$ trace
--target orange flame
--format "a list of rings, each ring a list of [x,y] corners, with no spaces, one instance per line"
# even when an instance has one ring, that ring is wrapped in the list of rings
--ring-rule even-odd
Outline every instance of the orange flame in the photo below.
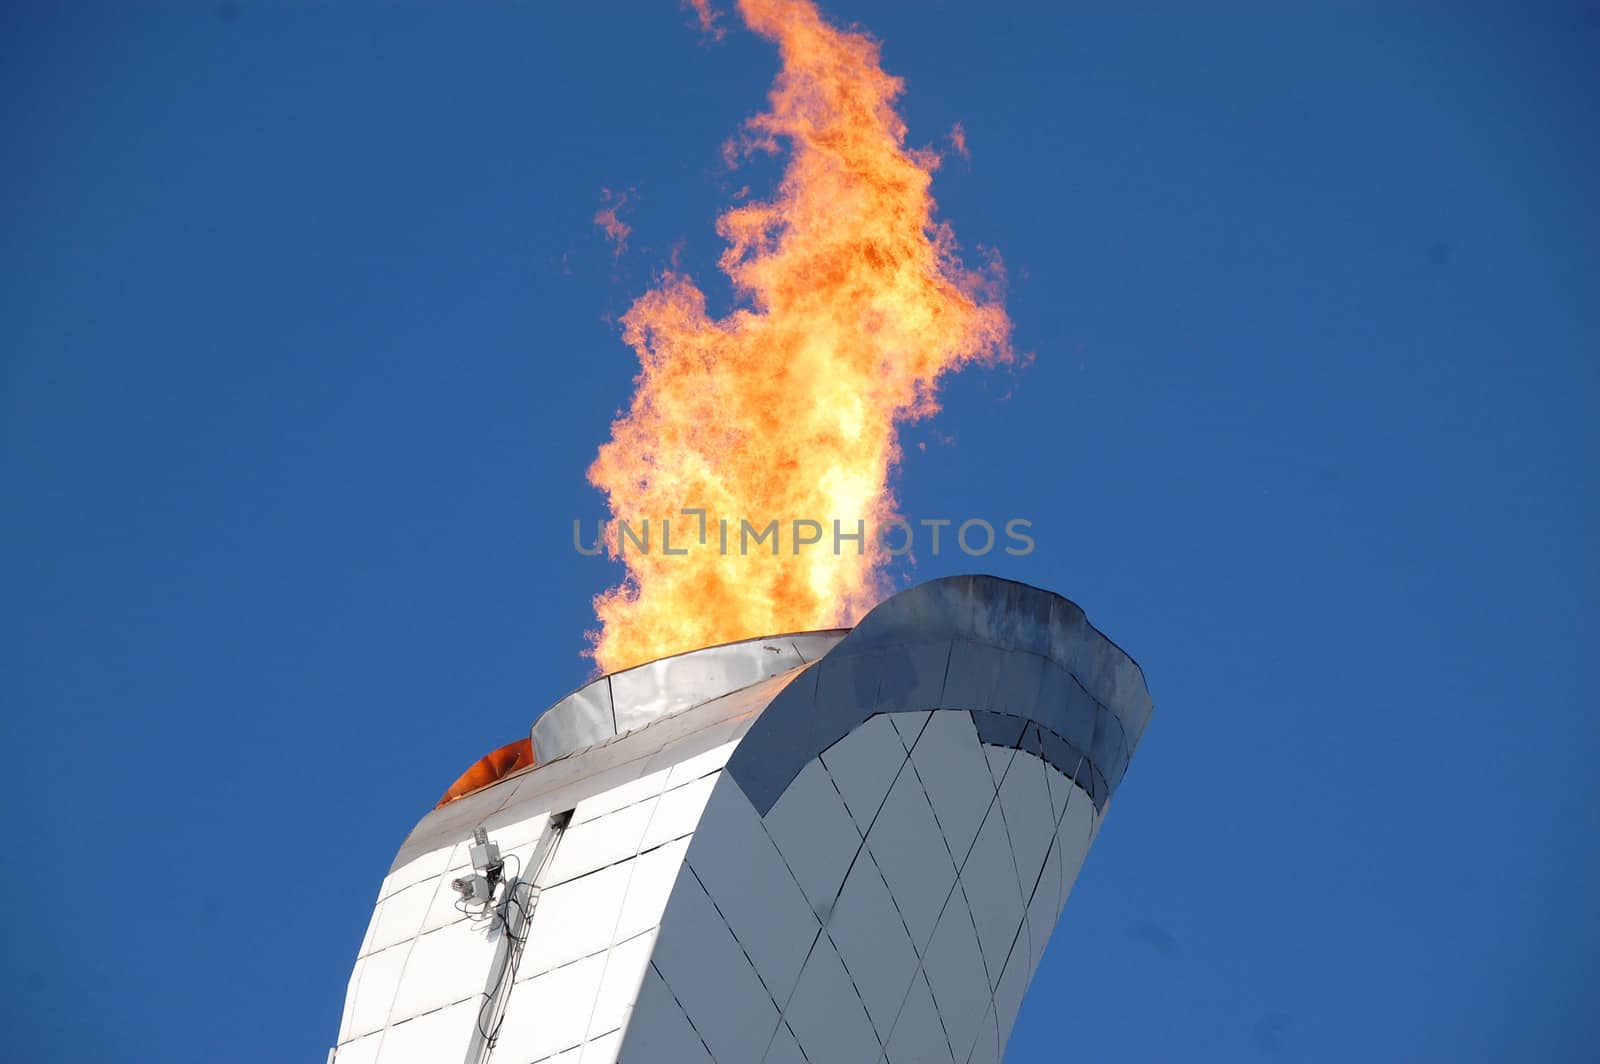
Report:
[[[953,126],[948,136],[954,151],[962,158],[970,161],[971,155],[967,144],[964,124],[958,121]]]
[[[724,318],[708,317],[704,294],[690,279],[670,271],[623,316],[624,336],[642,361],[630,410],[616,421],[588,476],[606,495],[614,520],[653,525],[649,554],[610,536],[627,569],[624,582],[594,599],[601,630],[590,634],[598,667],[611,671],[668,654],[751,636],[852,623],[887,591],[884,553],[846,540],[836,552],[832,521],[849,533],[865,520],[869,536],[897,511],[888,478],[901,457],[896,425],[935,413],[938,376],[963,365],[1011,360],[1010,323],[1000,301],[998,261],[985,276],[962,267],[951,228],[935,219],[929,188],[938,155],[905,147],[906,126],[894,107],[903,83],[881,69],[875,40],[828,24],[809,0],[741,0],[739,12],[752,30],[778,44],[783,62],[765,111],[747,122],[746,147],[791,153],[773,198],[732,207],[718,219],[717,232],[728,242],[719,264],[733,282],[740,305]],[[740,552],[740,521],[760,530],[772,519],[780,521],[782,544],[776,556],[765,543]],[[822,543],[801,550],[789,534],[794,519],[816,520],[828,530]],[[671,520],[672,549],[688,554],[666,554],[660,541],[662,517]],[[707,511],[704,542],[698,518],[679,516],[684,507]],[[730,523],[727,548],[721,544],[720,521]]]
[[[724,32],[722,28],[716,25],[721,13],[714,9],[709,0],[683,0],[681,6],[686,9],[692,10],[696,17],[700,31],[714,40],[719,41],[723,38]]]
[[[627,249],[627,242],[632,233],[632,228],[620,219],[619,212],[629,204],[629,193],[615,193],[608,189],[602,189],[601,206],[593,217],[594,224],[602,230],[608,240],[612,242],[615,256],[620,257]]]

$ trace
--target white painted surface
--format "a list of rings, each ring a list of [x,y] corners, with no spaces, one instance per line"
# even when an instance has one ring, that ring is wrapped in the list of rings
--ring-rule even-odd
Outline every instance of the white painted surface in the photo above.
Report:
[[[915,773],[905,772],[898,777],[869,833],[866,842],[886,880],[919,952],[925,949],[955,880],[956,872],[938,824]]]
[[[760,976],[768,994],[778,1003],[787,1000],[820,926],[790,870],[763,827],[761,819],[732,778],[723,775],[706,806],[699,828],[701,845],[690,845],[687,862]]]
[[[1002,1044],[998,1033],[994,1009],[991,1005],[980,1026],[979,1035],[974,1045],[971,1055],[968,1059],[969,1064],[999,1064],[1002,1052]]]
[[[987,976],[968,905],[959,888],[951,896],[924,957],[924,971],[955,1055],[963,1059],[970,1053],[984,1012],[991,1000]]]
[[[621,1064],[714,1064],[712,1056],[657,971],[653,967],[647,971],[629,1029],[624,1039],[619,1057]]]
[[[660,799],[639,843],[642,849],[650,849],[669,841],[685,837],[694,831],[720,773],[691,779],[665,792]]]
[[[949,1064],[953,1059],[936,1006],[924,975],[919,972],[914,978],[886,1048],[889,1064]]]
[[[932,715],[910,754],[949,847],[958,865],[964,861],[996,791],[971,715],[959,712],[941,712]]]
[[[353,981],[354,1002],[350,1012],[349,1028],[341,1037],[348,1039],[382,1030],[386,1026],[412,944],[407,942],[376,953],[362,960]]]
[[[860,831],[866,833],[908,756],[906,750],[888,717],[880,715],[871,718],[822,753],[821,760],[842,796],[846,806]]]
[[[871,1064],[879,1058],[881,1048],[865,1009],[833,944],[827,935],[822,935],[815,944],[794,995],[785,1012],[785,1018],[808,1059],[836,1064]]]
[[[481,995],[500,934],[471,921],[463,921],[420,936],[412,946],[389,1020],[391,1026],[454,1003]]]
[[[863,840],[821,759],[814,759],[806,765],[764,818],[765,828],[778,847],[816,914],[827,915]]]
[[[632,876],[634,862],[630,859],[545,889],[540,894],[529,925],[528,941],[518,972],[518,978],[529,978],[606,949],[612,942]]]
[[[1039,875],[1045,855],[1054,835],[1055,821],[1045,776],[1048,768],[1040,758],[1025,753],[1015,757],[1000,788],[999,794],[1014,855],[1017,874],[1023,894],[1030,897]]]
[[[931,711],[902,711],[887,715],[908,752],[912,750],[916,743],[924,726],[932,715]]]
[[[621,1030],[625,1026],[638,995],[654,949],[656,932],[651,930],[615,945],[603,959],[604,968],[596,998],[592,1003],[579,1003],[580,1012],[587,1007],[590,1011],[587,1027],[588,1039],[592,1041]]]
[[[669,900],[653,960],[658,971],[717,1061],[758,1061],[765,1051],[780,1017],[777,1007],[762,984],[754,967],[694,875],[680,875]]]
[[[786,1023],[777,1029],[771,1046],[764,1060],[765,1064],[809,1064],[799,1047],[798,1042]]]
[[[377,1060],[379,1064],[434,1064],[452,1059],[461,1052],[468,1042],[477,1019],[477,1004],[472,1001],[463,1001],[458,1004],[391,1025],[383,1036]]]
[[[514,988],[492,1059],[497,1064],[525,1064],[580,1045],[584,1042],[592,1010],[598,995],[607,954],[599,953],[536,976]]]
[[[862,853],[852,867],[828,922],[829,933],[880,1037],[887,1040],[919,962],[895,902],[870,853]]]
[[[1031,976],[1030,956],[1025,942],[1019,942],[1019,948],[1011,953],[995,991],[994,1008],[1000,1034],[1003,1038],[1008,1037]]]
[[[682,867],[689,841],[686,837],[642,853],[631,865],[631,877],[615,930],[616,941],[627,940],[645,931],[659,926],[669,896]]]
[[[999,806],[995,805],[990,810],[960,877],[966,897],[971,907],[986,970],[991,981],[998,979],[1007,954],[1022,922],[1024,909],[1006,825]]]
[[[542,878],[548,885],[556,885],[635,856],[659,799],[652,798],[567,829],[562,838]]]

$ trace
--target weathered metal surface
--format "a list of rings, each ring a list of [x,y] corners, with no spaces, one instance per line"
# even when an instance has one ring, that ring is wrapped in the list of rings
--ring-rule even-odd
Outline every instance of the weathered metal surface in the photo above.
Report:
[[[539,716],[530,729],[536,760],[542,764],[771,677],[795,669],[826,655],[847,633],[841,629],[751,639],[672,656],[598,678],[564,697]]]
[[[1031,750],[1077,779],[1101,809],[1119,783],[1149,717],[1152,705],[1139,665],[1086,621],[1082,609],[1057,594],[990,576],[960,576],[931,581],[898,594],[876,607],[816,665],[798,677],[766,707],[730,760],[729,770],[760,813],[769,810],[803,766],[874,714],[939,709],[972,710],[986,742]]]

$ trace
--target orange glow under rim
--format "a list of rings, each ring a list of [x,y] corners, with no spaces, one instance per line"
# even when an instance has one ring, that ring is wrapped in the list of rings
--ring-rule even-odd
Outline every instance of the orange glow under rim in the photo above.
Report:
[[[525,737],[490,752],[472,765],[454,782],[439,801],[435,808],[440,807],[492,784],[521,769],[535,765],[535,760],[530,737]]]

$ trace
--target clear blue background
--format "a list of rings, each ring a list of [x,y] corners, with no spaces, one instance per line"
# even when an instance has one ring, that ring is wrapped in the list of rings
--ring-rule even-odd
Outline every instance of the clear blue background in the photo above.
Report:
[[[922,557],[908,580],[978,567],[1066,593],[1144,664],[1159,709],[1018,1021],[1009,1061],[1576,1061],[1600,1058],[1596,537],[1600,242],[1596,8],[1567,5],[830,4],[881,38],[917,144],[965,122],[973,161],[950,160],[935,190],[963,242],[999,247],[1013,275],[1009,304],[1032,368],[952,379],[941,419],[911,432],[900,494],[911,515],[1033,519],[1039,548],[1030,558]],[[676,246],[715,295],[713,216],[748,175],[719,169],[718,145],[761,105],[776,64],[773,48],[737,27],[709,46],[668,0],[654,4],[8,5],[1,19],[0,331],[3,358],[0,695],[4,701],[6,1057],[34,1061],[318,1061],[335,1039],[345,984],[382,875],[406,832],[457,773],[587,676],[582,634],[611,565],[572,554],[571,519],[603,514],[583,472],[629,392],[634,360],[611,324]],[[590,222],[603,187],[636,189],[631,250],[617,261]]]

